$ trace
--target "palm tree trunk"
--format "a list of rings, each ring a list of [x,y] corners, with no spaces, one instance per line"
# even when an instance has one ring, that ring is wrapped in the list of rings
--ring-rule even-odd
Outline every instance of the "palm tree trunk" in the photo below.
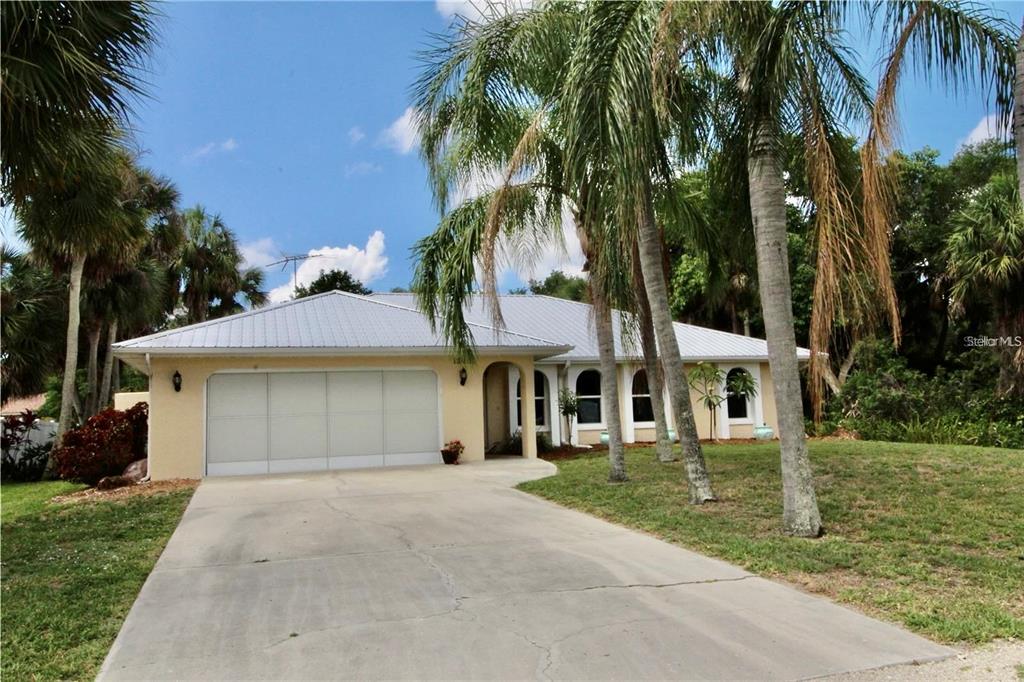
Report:
[[[44,478],[52,478],[55,474],[55,462],[52,456],[53,451],[61,442],[64,435],[71,425],[72,413],[76,399],[76,374],[78,359],[78,336],[79,332],[81,283],[86,257],[77,253],[73,258],[69,276],[68,317],[66,336],[66,349],[60,411],[57,430],[55,434],[54,444],[44,472]]]
[[[656,443],[656,454],[659,461],[665,463],[676,460],[667,424],[663,393],[664,379],[662,367],[658,357],[656,337],[649,303],[643,280],[643,275],[638,251],[634,248],[633,279],[636,292],[638,320],[645,369],[655,425]]]
[[[114,363],[113,350],[112,345],[117,341],[118,322],[116,318],[110,321],[108,328],[108,334],[104,359],[104,363],[101,386],[98,403],[100,409],[107,407],[111,397],[111,388]]]
[[[113,363],[111,389],[112,394],[119,392],[121,385],[121,361],[115,358]]]
[[[595,323],[599,354],[603,411],[606,430],[609,438],[608,451],[610,469],[609,474],[609,482],[623,482],[628,480],[625,464],[618,394],[617,365],[614,350],[614,336],[611,309],[600,287],[590,277],[590,292],[595,314]]]
[[[804,425],[792,308],[791,285],[788,264],[785,193],[781,165],[774,151],[773,136],[763,124],[758,132],[748,163],[750,202],[755,238],[760,293],[780,434],[784,510],[783,521],[785,533],[803,537],[815,537],[821,534],[821,523],[804,432]]]
[[[99,324],[88,329],[87,387],[85,408],[86,416],[92,416],[97,412],[98,396],[98,351],[102,328]]]
[[[671,316],[663,267],[661,237],[655,221],[651,188],[646,186],[642,215],[638,225],[638,250],[643,278],[671,401],[677,432],[680,438],[688,478],[690,503],[701,504],[715,499],[697,434],[687,379],[679,349]]]
[[[1016,57],[1016,73],[1014,87],[1014,97],[1013,130],[1015,139],[1017,158],[1018,180],[1021,198],[1024,202],[1024,26],[1022,26],[1022,32],[1017,44]]]

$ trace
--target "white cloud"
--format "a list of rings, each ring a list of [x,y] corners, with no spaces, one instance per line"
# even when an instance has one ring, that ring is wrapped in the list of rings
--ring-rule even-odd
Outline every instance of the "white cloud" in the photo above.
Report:
[[[959,142],[958,147],[966,146],[979,143],[992,138],[1009,139],[1011,135],[1009,121],[1004,122],[1004,125],[1000,125],[999,116],[996,114],[991,114],[981,118],[977,125],[970,131],[966,137]]]
[[[346,178],[350,178],[354,176],[362,176],[382,172],[382,166],[376,163],[365,161],[362,161],[351,164],[347,164],[344,169],[344,174]]]
[[[356,145],[367,136],[360,126],[354,126],[350,128],[347,134],[351,144]]]
[[[419,134],[416,124],[414,110],[410,107],[405,110],[403,114],[388,127],[381,132],[378,139],[379,143],[392,149],[401,154],[407,154],[419,146]]]
[[[311,249],[307,255],[318,257],[309,258],[301,263],[294,278],[289,278],[289,282],[270,291],[269,297],[272,302],[281,302],[292,298],[297,281],[299,285],[307,286],[318,277],[321,270],[328,271],[333,269],[346,270],[355,278],[366,284],[383,277],[387,272],[388,258],[385,253],[385,235],[381,230],[371,233],[363,249],[351,244],[344,247],[325,246],[319,249]]]
[[[439,14],[446,19],[451,19],[458,15],[475,22],[496,16],[501,16],[513,11],[530,8],[533,4],[533,0],[435,0],[435,7]]]
[[[240,250],[243,257],[243,267],[263,267],[281,258],[281,251],[276,245],[273,239],[269,237],[265,237],[252,242],[244,243],[240,245]]]
[[[239,144],[232,136],[220,142],[212,141],[196,148],[187,153],[184,158],[185,161],[196,161],[209,156],[219,153],[228,153],[232,152],[238,148]]]

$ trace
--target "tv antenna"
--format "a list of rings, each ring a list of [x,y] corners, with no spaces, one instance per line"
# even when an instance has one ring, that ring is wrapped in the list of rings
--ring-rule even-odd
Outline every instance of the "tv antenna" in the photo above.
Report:
[[[297,277],[297,265],[300,261],[304,261],[311,258],[321,257],[322,254],[298,254],[296,255],[283,255],[281,259],[272,263],[268,263],[265,267],[269,268],[278,265],[282,265],[281,270],[284,271],[290,262],[293,267],[293,298],[297,291],[298,286]]]

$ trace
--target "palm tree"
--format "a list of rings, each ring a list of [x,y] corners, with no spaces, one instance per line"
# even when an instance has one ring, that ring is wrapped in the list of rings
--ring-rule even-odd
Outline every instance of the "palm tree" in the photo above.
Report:
[[[205,321],[211,315],[215,317],[237,312],[242,306],[236,299],[240,294],[254,307],[265,305],[267,298],[263,286],[263,272],[256,268],[240,270],[243,260],[236,237],[217,214],[211,215],[201,206],[196,206],[180,215],[186,238],[178,256],[176,271],[186,312],[186,318],[189,323]]]
[[[164,266],[159,260],[143,257],[129,268],[113,276],[105,285],[100,295],[104,297],[106,306],[104,318],[107,328],[103,366],[100,374],[98,391],[91,406],[94,412],[109,404],[113,380],[114,358],[112,345],[117,341],[121,329],[134,330],[150,328],[166,316],[164,305],[168,283]]]
[[[954,283],[951,290],[952,314],[961,314],[968,300],[988,299],[995,314],[995,336],[1003,338],[1020,338],[1024,333],[1024,311],[1020,304],[1020,296],[1024,288],[1024,212],[1017,184],[1011,175],[1000,174],[993,177],[989,182],[954,219],[954,230],[947,240],[946,253],[950,278]],[[998,386],[1001,393],[1024,393],[1024,348],[1002,345],[999,349],[1004,361],[1000,363]]]
[[[1017,42],[1015,60],[1015,70],[1013,114],[1013,132],[1015,141],[1019,192],[1020,196],[1024,197],[1024,21],[1022,21],[1022,29]]]
[[[155,37],[155,11],[146,2],[41,2],[13,0],[0,4],[0,80],[2,84],[0,148],[2,152],[2,189],[5,197],[20,201],[33,190],[33,184],[50,177],[63,177],[68,163],[81,166],[104,156],[119,127],[125,125],[131,98],[143,93],[138,74]]]
[[[106,402],[100,388],[99,351],[103,328],[107,328],[106,356],[103,381],[109,384],[108,372],[112,370],[111,345],[116,339],[120,319],[127,321],[155,321],[160,312],[153,306],[161,306],[166,298],[166,279],[162,273],[154,272],[155,265],[152,261],[168,246],[167,242],[177,240],[175,233],[178,192],[171,182],[140,166],[137,159],[122,153],[118,159],[125,181],[118,203],[124,221],[134,221],[133,234],[139,238],[133,248],[106,250],[92,258],[86,272],[83,301],[87,312],[85,316],[88,344],[86,399],[84,403],[85,416],[94,415]]]
[[[587,173],[591,167],[609,169],[613,190],[602,195],[609,213],[634,236],[627,243],[636,244],[645,289],[687,471],[690,502],[699,504],[715,499],[697,434],[689,388],[670,311],[664,264],[663,235],[658,225],[655,203],[659,186],[670,186],[673,174],[666,142],[673,122],[674,142],[683,155],[691,154],[700,135],[702,91],[692,86],[685,69],[671,68],[659,73],[667,85],[665,99],[657,101],[652,90],[655,78],[652,62],[659,25],[659,6],[653,3],[591,3],[584,6],[584,17],[562,91],[565,137],[569,142],[566,165],[571,178]],[[677,210],[676,202],[668,201],[669,210]]]
[[[126,171],[123,152],[110,147],[96,162],[87,166],[69,166],[62,176],[36,188],[35,192],[14,206],[21,236],[32,247],[33,257],[68,268],[69,283],[66,346],[61,408],[56,437],[58,443],[71,424],[73,405],[76,401],[75,377],[78,361],[78,345],[82,280],[88,258],[102,255],[104,259],[124,259],[139,249],[144,232],[142,224],[130,202],[123,201],[130,194],[134,179]]]
[[[733,114],[717,135],[723,151],[746,177],[732,177],[732,187],[747,183],[755,238],[759,287],[780,427],[785,531],[798,536],[817,536],[821,525],[804,435],[787,254],[785,190],[782,177],[781,142],[787,133],[796,133],[804,143],[803,154],[816,215],[817,258],[811,330],[811,391],[816,398],[822,394],[824,371],[821,353],[826,350],[836,316],[869,316],[880,298],[898,339],[898,315],[889,267],[889,202],[893,192],[883,175],[882,159],[892,138],[896,85],[907,54],[957,88],[960,79],[972,80],[979,66],[979,82],[996,81],[1002,103],[1008,100],[1000,84],[1011,71],[999,22],[987,18],[981,10],[952,3],[900,2],[885,4],[885,24],[891,35],[877,100],[872,102],[866,83],[850,62],[848,47],[841,41],[848,7],[840,3],[762,2],[711,5],[707,11],[668,6],[660,24],[663,44],[655,53],[662,61],[674,66],[681,51],[685,59],[725,64],[728,77],[716,83],[720,105]],[[871,125],[863,151],[863,220],[859,220],[849,186],[842,184],[837,164],[842,122],[861,118]]]
[[[47,377],[59,370],[60,340],[52,331],[65,325],[67,281],[44,264],[38,264],[24,254],[15,252],[4,246],[0,252],[0,266],[2,273],[0,280],[0,308],[4,312],[0,318],[0,390],[5,398],[43,392]]]
[[[418,89],[417,106],[421,121],[424,154],[443,216],[438,231],[416,244],[418,259],[414,284],[422,308],[434,324],[438,321],[457,359],[472,358],[472,340],[462,312],[477,279],[477,262],[481,262],[484,292],[497,326],[502,325],[495,266],[499,249],[520,249],[529,256],[538,243],[549,243],[561,239],[564,207],[568,210],[587,259],[588,281],[599,351],[602,396],[609,442],[610,482],[627,481],[621,431],[611,302],[624,291],[610,262],[618,252],[606,247],[608,222],[591,208],[589,200],[602,189],[596,173],[571,186],[562,174],[564,152],[553,117],[544,105],[528,105],[530,95],[549,100],[558,82],[556,73],[534,72],[532,88],[521,89],[518,97],[488,97],[493,87],[517,89],[512,69],[524,69],[524,62],[492,60],[493,51],[508,40],[520,41],[524,47],[566,29],[578,18],[575,9],[567,5],[556,8],[553,23],[537,12],[507,15],[482,26],[464,20],[455,40],[427,57]],[[444,214],[448,195],[469,177],[498,174],[497,188]],[[572,42],[563,42],[560,48],[566,58]]]

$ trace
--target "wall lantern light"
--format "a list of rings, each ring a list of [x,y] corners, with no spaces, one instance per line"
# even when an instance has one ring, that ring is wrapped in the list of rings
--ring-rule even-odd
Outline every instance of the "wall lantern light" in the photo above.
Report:
[[[180,372],[176,371],[172,377],[172,381],[174,388],[175,392],[180,392],[182,383],[182,377]]]
[[[466,368],[462,367],[459,372],[459,377],[460,385],[465,386],[468,376]]]

